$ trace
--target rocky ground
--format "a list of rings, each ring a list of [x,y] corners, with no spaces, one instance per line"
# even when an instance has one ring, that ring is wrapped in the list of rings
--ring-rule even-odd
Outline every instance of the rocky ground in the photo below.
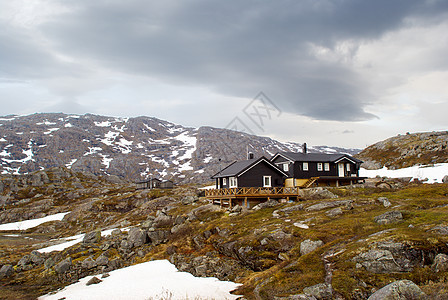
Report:
[[[237,206],[230,210],[209,204],[195,185],[177,187],[172,190],[135,190],[133,185],[112,177],[100,177],[58,168],[27,175],[3,177],[0,185],[1,201],[0,224],[41,217],[61,212],[70,212],[60,221],[53,221],[19,232],[0,232],[0,283],[1,297],[5,299],[31,299],[72,283],[85,276],[95,274],[98,280],[112,270],[134,264],[156,259],[168,259],[182,271],[189,272],[196,276],[211,276],[244,284],[235,292],[248,299],[448,299],[448,184],[435,184],[407,183],[397,180],[376,179],[361,186],[303,190],[303,201],[292,203],[267,202],[249,210]],[[86,233],[81,242],[61,251],[42,253],[36,250],[52,245],[60,238]],[[111,235],[102,236],[100,232],[111,228]]]

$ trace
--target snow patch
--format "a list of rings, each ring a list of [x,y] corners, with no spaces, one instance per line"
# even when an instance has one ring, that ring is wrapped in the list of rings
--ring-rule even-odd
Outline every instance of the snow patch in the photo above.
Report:
[[[61,128],[49,128],[48,131],[44,132],[45,135],[48,135],[55,131],[59,130]]]
[[[35,227],[46,222],[53,221],[58,221],[62,220],[65,215],[69,213],[70,212],[63,212],[65,213],[60,213],[52,215],[47,216],[42,218],[35,219],[16,222],[11,223],[3,224],[0,225],[0,230],[24,230]]]
[[[444,176],[448,175],[448,163],[443,163],[439,164],[435,164],[434,166],[413,166],[411,167],[393,170],[389,170],[386,166],[381,169],[373,170],[368,170],[361,167],[359,171],[359,176],[373,178],[378,176],[383,177],[395,178],[408,177],[412,177],[412,179],[424,180],[428,178],[428,183],[441,183]]]

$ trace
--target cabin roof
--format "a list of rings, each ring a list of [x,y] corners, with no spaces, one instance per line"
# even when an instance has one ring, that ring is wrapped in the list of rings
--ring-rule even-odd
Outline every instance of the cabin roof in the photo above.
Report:
[[[253,159],[241,161],[236,161],[231,164],[225,168],[220,172],[219,172],[211,177],[212,178],[217,178],[226,177],[237,176],[241,175],[252,167],[264,161],[265,162],[272,168],[280,173],[284,176],[288,176],[286,173],[281,170],[266,158],[263,156],[258,159]]]
[[[355,163],[362,163],[362,161],[351,156],[347,154],[335,153],[336,154],[318,153],[307,153],[285,152],[279,152],[271,158],[271,162],[278,157],[281,156],[293,162],[295,161],[308,162],[332,162],[336,163],[344,159],[346,159]]]

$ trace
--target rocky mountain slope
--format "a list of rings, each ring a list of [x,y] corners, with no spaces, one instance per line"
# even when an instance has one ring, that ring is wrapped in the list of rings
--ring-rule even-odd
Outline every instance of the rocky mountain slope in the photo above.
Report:
[[[168,259],[181,270],[203,277],[211,276],[244,284],[235,292],[247,299],[368,299],[405,299],[427,299],[445,299],[448,295],[448,184],[407,183],[390,179],[384,189],[373,180],[361,186],[303,190],[303,201],[292,203],[281,203],[270,201],[249,210],[237,206],[229,210],[207,203],[195,185],[178,186],[173,190],[138,190],[113,176],[98,176],[62,168],[53,168],[26,175],[2,175],[1,195],[5,197],[0,214],[0,224],[41,217],[62,212],[68,212],[61,221],[48,222],[26,230],[0,232],[0,287],[2,299],[31,299],[72,283],[87,275],[97,275],[94,284],[100,285],[110,271],[134,264],[157,259]],[[81,241],[63,250],[48,252],[43,249],[81,234]],[[109,235],[101,234],[109,230]]]
[[[448,131],[434,132],[417,133],[395,136],[372,145],[360,152],[356,157],[364,161],[363,167],[370,169],[379,169],[385,166],[390,169],[395,169],[413,166],[414,165],[429,165],[437,163],[448,163]]]
[[[47,168],[64,166],[75,171],[86,172],[96,175],[115,175],[131,181],[137,181],[152,176],[168,179],[173,179],[178,183],[194,181],[205,182],[222,167],[236,160],[245,159],[248,149],[257,156],[264,155],[268,157],[279,151],[301,151],[301,143],[282,143],[266,137],[261,137],[228,130],[208,127],[190,128],[149,117],[119,118],[92,115],[34,114],[27,116],[8,116],[0,118],[0,174],[24,174]],[[309,148],[309,152],[344,152],[352,154],[360,151],[356,149],[344,149],[322,146]]]

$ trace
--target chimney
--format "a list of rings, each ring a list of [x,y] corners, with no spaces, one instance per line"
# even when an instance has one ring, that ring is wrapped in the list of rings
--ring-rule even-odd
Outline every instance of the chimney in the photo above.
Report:
[[[305,154],[307,153],[307,144],[305,143],[303,143],[302,148],[302,153]]]
[[[250,160],[254,159],[254,154],[252,152],[248,152],[248,158],[247,156],[248,160]]]

